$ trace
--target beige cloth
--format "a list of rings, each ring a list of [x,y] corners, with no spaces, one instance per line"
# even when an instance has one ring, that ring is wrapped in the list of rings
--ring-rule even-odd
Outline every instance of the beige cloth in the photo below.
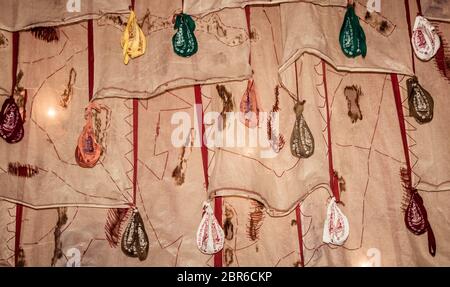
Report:
[[[422,12],[425,17],[431,20],[436,20],[441,21],[450,22],[450,4],[448,1],[430,0],[421,0],[421,2]]]
[[[24,0],[3,0],[0,12],[0,30],[15,31],[30,29],[34,27],[45,26],[53,26],[64,25],[90,19],[97,19],[109,13],[120,14],[129,12],[130,1],[123,0],[95,1],[71,0],[63,0],[59,1],[49,0],[30,1]],[[70,4],[79,2],[79,13],[77,5]]]
[[[196,15],[204,15],[213,12],[221,10],[227,8],[235,8],[239,7],[242,8],[248,5],[259,5],[268,4],[270,5],[287,2],[303,2],[321,5],[324,6],[340,6],[345,7],[347,3],[347,0],[210,0],[206,1],[198,0],[184,0],[184,9],[185,13]]]
[[[14,266],[14,254],[15,232],[15,209],[16,205],[13,203],[1,200],[0,201],[0,228],[3,230],[0,233],[0,266]]]
[[[415,56],[416,71],[416,75],[422,87],[430,93],[434,101],[434,115],[433,119],[430,123],[421,125],[415,121],[413,117],[405,117],[409,115],[407,102],[404,102],[405,121],[408,131],[408,141],[410,147],[411,163],[415,175],[413,179],[419,190],[434,192],[445,191],[450,190],[450,184],[449,180],[450,168],[447,163],[450,161],[450,155],[448,151],[450,146],[449,140],[448,125],[450,118],[447,107],[450,105],[450,85],[449,81],[450,73],[449,68],[447,63],[446,77],[443,71],[439,71],[436,61],[436,57],[427,62],[421,61]],[[444,44],[444,55],[445,61],[449,62],[450,56],[447,43],[450,38],[450,23],[438,23],[437,27]],[[406,89],[406,78],[401,81],[403,97],[406,101],[407,96]]]
[[[295,95],[291,96],[283,88],[279,88],[279,101],[280,115],[279,131],[284,136],[286,143],[283,149],[272,157],[267,157],[267,152],[271,150],[267,141],[267,118],[262,119],[257,129],[244,129],[246,133],[261,133],[258,146],[253,146],[248,139],[243,147],[216,147],[212,164],[210,168],[210,194],[221,196],[244,196],[259,200],[267,206],[267,212],[273,215],[283,215],[291,211],[298,201],[314,190],[327,187],[329,176],[321,171],[328,169],[326,144],[321,139],[321,131],[326,125],[321,116],[318,107],[321,103],[318,102],[317,86],[321,83],[322,79],[313,77],[309,72],[313,67],[310,57],[298,65],[299,100],[306,100],[305,109],[303,114],[315,140],[315,151],[313,156],[307,159],[299,159],[291,155],[289,143],[295,119],[293,108],[296,100]],[[280,60],[281,43],[279,39],[279,7],[251,7],[251,25],[255,35],[252,44],[252,66],[254,70],[254,85],[259,98],[261,111],[270,112],[275,102],[275,88],[278,84],[277,68]],[[244,94],[247,83],[224,84],[227,90],[231,91],[235,102],[235,112],[239,111],[239,104]],[[212,110],[218,112],[222,110],[222,103],[217,94],[215,86],[207,87],[203,86],[202,91],[213,99]],[[235,125],[235,131],[245,126],[238,120]],[[294,77],[292,82],[295,87],[295,71],[293,71]]]
[[[371,18],[366,21],[365,17],[367,10],[365,1],[356,1],[356,14],[360,19],[360,23],[365,33],[368,52],[366,57],[348,58],[342,52],[339,43],[339,35],[346,10],[345,8],[325,7],[303,3],[288,3],[280,4],[282,24],[283,58],[280,70],[281,75],[297,59],[304,53],[311,53],[324,59],[339,70],[357,72],[392,72],[411,75],[412,71],[410,52],[411,51],[404,5],[403,1],[382,1],[382,14],[375,12],[371,13]],[[380,25],[384,20],[387,24],[386,32],[380,32]]]
[[[251,74],[251,69],[248,63],[249,47],[248,35],[244,11],[240,9],[233,9],[211,14],[201,18],[194,18],[196,25],[195,34],[199,46],[197,54],[187,58],[181,57],[173,53],[172,38],[175,32],[172,21],[174,14],[180,12],[181,2],[159,0],[161,1],[136,1],[136,13],[139,23],[143,23],[142,29],[147,38],[147,50],[144,55],[132,60],[127,66],[123,64],[122,50],[120,44],[120,38],[126,23],[126,18],[121,18],[122,25],[117,24],[117,18],[106,17],[98,21],[94,27],[95,57],[95,98],[118,97],[127,97],[148,98],[162,93],[167,90],[197,84],[203,84],[247,79]]]
[[[108,118],[106,112],[102,112],[98,118],[101,122],[98,128],[101,134],[104,152],[96,166],[91,169],[85,169],[78,166],[75,160],[75,150],[78,137],[85,125],[84,110],[88,103],[87,42],[85,23],[60,27],[63,36],[58,43],[48,43],[34,38],[31,33],[25,32],[20,34],[19,70],[23,70],[24,74],[21,85],[27,88],[28,95],[24,128],[25,136],[21,142],[12,145],[1,140],[0,181],[3,186],[0,193],[0,197],[35,207],[45,207],[59,205],[125,206],[130,199],[129,193],[131,182],[126,173],[132,169],[131,163],[132,157],[130,139],[132,139],[132,118],[127,117],[132,113],[131,101],[116,99],[107,102],[98,101],[109,108],[110,112]],[[39,169],[39,173],[33,177],[27,178],[8,174],[8,164],[17,162],[23,165],[30,165]],[[71,67],[75,69],[76,77],[73,87],[73,93],[66,109],[60,105],[61,96],[67,88]],[[11,82],[1,82],[5,90],[10,91]],[[11,53],[5,59],[11,61]],[[5,73],[10,80],[11,73]],[[7,49],[11,49],[11,40]]]

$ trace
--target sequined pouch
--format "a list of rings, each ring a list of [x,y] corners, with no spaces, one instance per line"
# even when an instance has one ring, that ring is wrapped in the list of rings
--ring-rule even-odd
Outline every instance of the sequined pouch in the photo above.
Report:
[[[417,77],[413,77],[407,80],[408,103],[410,116],[413,116],[419,124],[423,124],[432,121],[434,112],[434,101],[429,92],[424,89],[419,83]]]
[[[141,261],[145,260],[148,255],[149,246],[149,242],[147,234],[145,228],[144,223],[137,209],[135,208],[129,222],[122,235],[121,248],[125,255],[132,257],[137,257]]]
[[[89,104],[86,110],[86,123],[81,134],[80,134],[75,152],[75,158],[79,166],[86,168],[91,168],[95,166],[101,155],[102,151],[102,147],[97,142],[94,131],[92,121],[93,113],[93,109],[100,109],[94,104]]]
[[[215,217],[214,213],[209,202],[204,202],[203,209],[203,216],[197,231],[197,237],[196,239],[197,245],[200,251],[205,254],[214,254],[218,252],[223,249],[225,235],[223,230]]]
[[[351,57],[353,58],[361,55],[365,57],[367,53],[367,49],[366,40],[365,34],[359,22],[359,18],[355,13],[355,9],[352,4],[347,7],[347,11],[344,17],[344,21],[340,31],[339,40],[341,48],[343,52],[347,57]]]
[[[189,57],[193,55],[197,52],[198,48],[198,44],[195,36],[194,31],[196,27],[194,20],[189,15],[181,13],[181,14],[176,15],[176,17],[174,25],[174,29],[178,31],[175,34],[172,39],[173,48],[176,54],[183,57]]]
[[[9,96],[4,102],[0,113],[0,135],[6,142],[11,143],[16,143],[22,140],[24,133],[23,122],[18,105],[16,103],[13,96]]]
[[[335,245],[343,245],[348,237],[349,233],[349,223],[347,218],[342,212],[337,205],[335,198],[333,197],[328,205],[327,210],[327,214],[325,220],[323,232],[323,242],[328,243]]]
[[[416,17],[411,40],[414,52],[418,58],[424,61],[428,61],[436,54],[439,49],[441,44],[439,36],[436,31],[435,27],[425,18],[421,16]]]
[[[296,118],[290,141],[291,152],[293,156],[300,158],[308,158],[313,155],[314,151],[314,139],[312,134],[304,118],[302,113],[303,113],[305,101],[295,103],[294,109],[296,116]]]

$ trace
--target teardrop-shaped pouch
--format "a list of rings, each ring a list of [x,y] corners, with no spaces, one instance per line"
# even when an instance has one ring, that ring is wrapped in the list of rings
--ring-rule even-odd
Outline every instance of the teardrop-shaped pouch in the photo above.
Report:
[[[202,253],[207,254],[214,254],[222,250],[224,243],[224,232],[214,215],[213,211],[209,202],[204,202],[203,207],[203,216],[197,231],[197,235],[196,239],[198,248]]]
[[[195,36],[194,31],[196,27],[194,20],[187,14],[182,13],[177,15],[175,20],[174,29],[178,31],[175,34],[172,39],[173,48],[175,53],[180,56],[185,57],[189,57],[193,55],[197,52],[198,48],[198,44]]]
[[[433,119],[434,109],[434,101],[429,92],[424,89],[419,83],[417,77],[413,77],[407,80],[408,103],[410,115],[414,117],[416,121],[420,124],[428,123]]]
[[[404,220],[407,227],[411,232],[417,235],[421,235],[427,231],[427,216],[426,211],[424,207],[422,198],[416,190],[414,190],[411,195],[409,203],[406,209],[405,214]]]
[[[23,138],[24,134],[23,122],[18,105],[16,103],[13,96],[9,96],[5,101],[2,106],[0,117],[0,135],[6,142],[11,143],[17,143]]]
[[[296,116],[294,127],[291,135],[290,142],[291,152],[293,156],[300,158],[308,158],[313,155],[314,151],[314,139],[312,134],[302,114],[303,113],[305,101],[295,103],[294,109]]]
[[[356,15],[353,5],[349,5],[345,14],[343,23],[341,27],[339,38],[340,45],[343,52],[347,57],[356,57],[360,55],[365,57],[367,53],[366,39],[364,31],[359,23],[359,19]]]
[[[257,127],[259,123],[259,113],[260,111],[258,98],[257,97],[253,80],[249,80],[246,90],[241,100],[240,105],[240,110],[239,114],[240,120],[246,127],[252,128]]]
[[[77,146],[75,152],[75,158],[79,166],[86,168],[91,168],[95,166],[100,157],[102,151],[102,147],[97,142],[94,131],[92,123],[92,109],[98,109],[94,104],[90,104],[86,110],[86,116],[87,120],[82,132],[79,136]]]
[[[423,203],[423,200],[417,190],[413,188],[410,198],[409,203],[405,211],[405,215],[404,220],[405,220],[405,224],[410,231],[416,235],[420,235],[426,232],[428,233],[428,243],[429,253],[434,257],[436,253],[436,241],[434,235],[434,233],[428,220],[428,217],[426,209]]]
[[[437,52],[441,45],[440,38],[436,31],[435,27],[425,18],[420,15],[416,17],[411,40],[414,52],[418,58],[424,61],[430,60]]]
[[[349,223],[347,218],[342,212],[337,205],[334,196],[328,205],[327,210],[327,214],[325,220],[323,232],[323,242],[335,245],[343,245],[348,237],[349,233]]]
[[[149,246],[149,242],[147,234],[145,228],[144,223],[137,209],[134,209],[131,217],[129,222],[122,235],[121,248],[124,254],[130,257],[137,257],[141,261],[145,260],[148,255]]]
[[[126,28],[122,36],[121,41],[121,45],[123,49],[124,64],[128,64],[130,58],[134,59],[135,58],[140,56],[144,54],[146,50],[147,42],[145,35],[140,27],[137,22],[136,16],[134,12],[135,11],[131,11]]]

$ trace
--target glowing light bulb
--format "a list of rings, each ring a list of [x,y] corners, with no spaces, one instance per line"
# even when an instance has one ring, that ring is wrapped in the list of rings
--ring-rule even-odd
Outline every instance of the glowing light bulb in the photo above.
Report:
[[[47,112],[47,116],[50,118],[54,118],[56,115],[56,111],[53,107],[49,107],[51,108],[48,108]]]

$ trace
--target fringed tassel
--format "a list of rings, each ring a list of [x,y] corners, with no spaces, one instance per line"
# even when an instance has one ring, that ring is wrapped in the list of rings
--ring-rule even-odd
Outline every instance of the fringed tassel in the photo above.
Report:
[[[48,42],[58,42],[59,40],[59,29],[55,27],[35,27],[30,29],[30,31],[35,38],[41,40]]]
[[[253,210],[249,213],[249,217],[247,227],[247,234],[248,238],[252,241],[255,241],[259,239],[259,232],[263,222],[264,216],[264,206],[260,202],[253,200],[251,204],[253,208]]]
[[[122,232],[123,224],[128,218],[130,209],[124,208],[113,208],[109,209],[105,226],[105,232],[106,238],[110,245],[110,246],[114,248],[118,246],[120,242]]]
[[[9,174],[21,177],[27,177],[29,178],[34,176],[38,174],[40,172],[39,171],[38,167],[32,165],[26,164],[21,164],[17,162],[13,163],[9,163],[8,166],[8,172]]]

